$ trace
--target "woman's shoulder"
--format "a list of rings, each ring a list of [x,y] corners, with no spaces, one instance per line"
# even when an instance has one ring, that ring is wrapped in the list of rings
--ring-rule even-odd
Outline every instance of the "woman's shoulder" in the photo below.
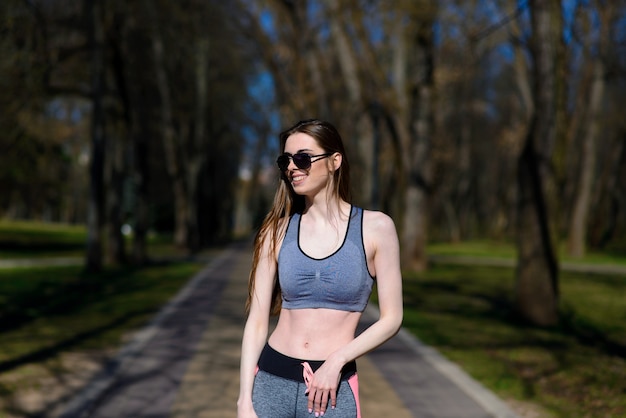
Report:
[[[368,245],[377,254],[379,249],[384,249],[384,253],[397,252],[399,244],[399,239],[393,219],[385,213],[380,211],[363,210],[363,237],[367,249]]]
[[[378,233],[379,232],[388,232],[393,231],[395,234],[395,224],[392,218],[388,215],[382,211],[370,210],[363,209],[363,227],[369,231]]]

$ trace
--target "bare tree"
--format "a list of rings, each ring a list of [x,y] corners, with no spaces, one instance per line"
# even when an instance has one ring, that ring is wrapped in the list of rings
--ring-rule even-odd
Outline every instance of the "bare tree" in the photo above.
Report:
[[[165,152],[166,166],[171,181],[174,200],[174,244],[181,248],[186,248],[188,241],[188,216],[189,212],[184,168],[182,164],[179,145],[181,140],[174,126],[173,108],[171,86],[166,67],[164,45],[155,4],[147,0],[144,4],[150,24],[154,69],[156,81],[156,86],[160,100],[160,124],[163,144]]]
[[[560,0],[541,1],[536,0],[530,2],[532,29],[531,51],[533,59],[533,89],[534,105],[527,137],[518,161],[518,180],[519,192],[517,208],[517,237],[518,259],[516,274],[516,303],[519,313],[528,320],[539,325],[550,325],[558,322],[558,264],[554,250],[550,228],[550,214],[547,202],[546,189],[548,181],[549,167],[556,134],[556,119],[558,99],[556,57],[562,25]]]
[[[590,87],[580,94],[588,99],[579,101],[586,107],[586,117],[579,119],[584,120],[584,124],[578,126],[584,129],[579,168],[579,179],[570,220],[568,239],[568,251],[571,256],[582,257],[586,250],[589,213],[591,207],[593,186],[596,175],[597,145],[599,140],[606,85],[606,67],[605,62],[608,49],[610,32],[616,4],[611,3],[595,2],[600,17],[599,26],[599,33],[597,45],[585,45],[585,55],[588,59],[592,69]]]
[[[339,117],[342,126],[347,127],[347,133],[352,139],[351,143],[357,151],[354,155],[359,159],[354,165],[356,177],[359,178],[357,196],[363,203],[369,207],[373,206],[374,176],[374,162],[376,157],[374,153],[374,134],[371,119],[368,110],[368,106],[364,93],[365,81],[359,76],[359,59],[355,49],[356,42],[350,39],[346,32],[346,28],[358,26],[358,20],[353,25],[349,25],[345,16],[345,7],[343,11],[336,2],[325,1],[327,9],[331,35],[342,75],[344,84],[348,94],[345,112],[341,112]],[[366,44],[363,34],[359,40],[361,45]]]
[[[121,6],[118,18],[118,26],[113,44],[115,58],[113,64],[118,94],[122,110],[122,119],[126,127],[125,132],[128,137],[130,161],[129,167],[132,200],[128,204],[132,217],[128,220],[132,227],[133,236],[132,251],[132,262],[138,265],[145,264],[148,258],[147,247],[148,211],[149,204],[148,187],[149,172],[148,167],[148,157],[149,145],[147,129],[143,126],[148,124],[147,103],[143,103],[141,91],[143,84],[140,75],[140,65],[144,62],[139,51],[145,48],[137,48],[137,44],[144,45],[136,36],[137,30],[138,8],[126,3]]]
[[[104,173],[105,133],[103,101],[105,85],[104,34],[102,10],[102,3],[98,0],[85,0],[86,14],[88,18],[87,26],[89,31],[89,43],[91,47],[91,93],[92,101],[91,124],[91,146],[90,173],[90,190],[88,211],[87,228],[88,233],[87,240],[86,258],[85,263],[88,271],[99,271],[102,266],[102,232],[104,204]]]
[[[399,224],[403,266],[423,271],[427,265],[426,249],[432,170],[431,152],[434,130],[434,49],[433,28],[437,11],[435,2],[427,0],[410,4],[407,10],[411,22],[400,33],[397,47],[394,51],[394,89],[396,93],[399,112],[395,113],[393,108],[386,109],[390,131],[395,134],[397,159],[401,164],[399,184],[400,204]]]

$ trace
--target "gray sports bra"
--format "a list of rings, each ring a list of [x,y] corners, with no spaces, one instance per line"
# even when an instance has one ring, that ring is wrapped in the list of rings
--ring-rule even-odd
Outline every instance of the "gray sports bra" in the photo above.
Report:
[[[352,207],[346,235],[342,244],[338,250],[329,256],[322,259],[315,259],[305,254],[300,248],[299,239],[301,214],[294,214],[291,218],[278,256],[278,277],[282,294],[282,307],[289,309],[318,308],[325,308],[345,311],[362,312],[367,304],[371,293],[374,278],[369,273],[362,234],[363,209]]]

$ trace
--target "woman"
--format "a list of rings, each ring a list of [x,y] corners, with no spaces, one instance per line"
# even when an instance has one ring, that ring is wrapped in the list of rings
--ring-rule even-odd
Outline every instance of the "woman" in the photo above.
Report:
[[[238,406],[238,417],[278,418],[283,417],[360,417],[355,359],[374,349],[397,333],[402,321],[402,293],[398,240],[393,222],[386,214],[354,208],[349,202],[349,166],[340,135],[330,123],[306,119],[280,134],[282,152],[277,161],[282,180],[275,195],[273,207],[265,219],[256,238],[247,305],[248,315],[243,335]],[[355,339],[356,327],[369,298],[374,280],[377,284],[380,318]],[[268,340],[269,315],[279,313],[275,328]]]

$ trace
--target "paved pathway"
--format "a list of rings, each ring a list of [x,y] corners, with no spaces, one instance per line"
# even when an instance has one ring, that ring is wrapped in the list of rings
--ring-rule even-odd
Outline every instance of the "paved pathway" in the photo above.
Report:
[[[244,321],[243,307],[251,252],[248,245],[238,244],[226,249],[192,279],[186,287],[124,348],[113,362],[75,397],[61,416],[65,418],[183,417],[223,418],[236,417],[235,406],[238,390],[238,371],[241,335]],[[367,418],[384,415],[395,418],[428,417],[470,418],[487,417],[516,417],[504,403],[431,348],[423,345],[403,329],[396,337],[358,361],[363,416]],[[371,305],[364,314],[360,329],[373,322],[378,312]]]

